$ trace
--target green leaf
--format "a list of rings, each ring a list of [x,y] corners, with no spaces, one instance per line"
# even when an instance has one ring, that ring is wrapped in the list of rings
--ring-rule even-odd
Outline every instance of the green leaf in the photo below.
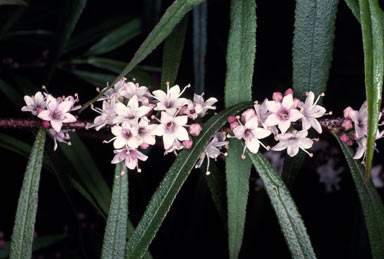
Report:
[[[96,168],[95,162],[85,145],[78,136],[78,135],[74,133],[70,133],[72,146],[68,146],[61,143],[59,144],[62,151],[66,158],[68,159],[75,169],[81,181],[81,185],[85,186],[100,207],[102,211],[107,212],[109,207],[110,203],[111,192],[108,186],[97,167]]]
[[[225,106],[229,107],[240,102],[252,100],[252,82],[254,67],[254,62],[256,51],[256,5],[255,0],[232,0],[230,10],[230,26],[226,60],[227,62],[227,69],[225,87]],[[226,160],[227,203],[228,217],[228,231],[229,253],[230,258],[238,258],[242,243],[246,214],[246,206],[248,197],[249,185],[249,176],[251,168],[251,163],[249,159],[242,160],[241,157],[243,149],[238,142],[231,141],[232,146],[228,151],[228,156]]]
[[[51,246],[67,238],[69,236],[66,234],[58,234],[56,235],[50,235],[39,237],[37,237],[33,239],[32,252],[34,252]],[[10,247],[10,242],[6,241],[3,247],[0,248],[0,259],[5,259],[9,257]]]
[[[57,27],[55,37],[50,49],[50,53],[48,57],[47,64],[47,76],[46,80],[47,84],[49,83],[54,71],[55,70],[63,51],[69,39],[86,4],[86,0],[73,0],[69,1],[64,1],[61,9],[59,23]]]
[[[171,86],[173,85],[177,77],[177,76],[184,47],[184,43],[188,22],[189,17],[187,14],[183,19],[175,28],[165,41],[163,52],[162,64],[161,83],[161,89],[166,90],[165,82],[168,81]]]
[[[360,24],[360,13],[358,0],[344,0],[347,5],[350,9],[355,17],[359,22]]]
[[[28,6],[28,3],[26,1],[20,0],[0,0],[0,5],[15,5]]]
[[[354,183],[355,184],[362,208],[371,248],[372,254],[372,258],[376,259],[380,258],[384,258],[384,221],[383,223],[384,215],[384,209],[382,201],[371,179],[369,185],[365,184],[364,173],[364,168],[360,162],[360,161],[353,159],[354,154],[351,148],[341,141],[339,137],[334,132],[333,135],[337,140],[343,152],[351,172]]]
[[[77,33],[70,38],[63,51],[63,54],[67,53],[82,47],[94,41],[98,40],[114,29],[122,24],[127,22],[127,18],[125,14],[120,16],[113,16],[109,18],[105,19],[101,19],[100,21],[96,22],[89,26],[88,26],[83,30]]]
[[[34,228],[36,217],[38,198],[38,191],[43,158],[45,139],[45,131],[42,127],[38,133],[34,142],[27,166],[18,202],[10,250],[10,259],[22,258],[30,258],[32,254],[32,247]]]
[[[74,59],[70,61],[73,64],[88,64],[98,68],[100,68],[117,74],[121,72],[125,65],[125,63],[121,61],[106,58],[96,57],[88,57],[90,58],[82,59]],[[144,85],[148,86],[152,85],[152,80],[151,75],[146,72],[143,69],[135,68],[132,71],[127,74],[127,77],[131,78],[135,78],[137,82],[138,82],[142,85]],[[115,77],[114,75],[113,79],[110,79],[109,82],[112,82]],[[107,82],[104,82],[104,86],[105,84]]]
[[[250,159],[243,160],[241,156],[243,149],[243,145],[236,139],[231,139],[230,142],[228,151],[231,150],[226,159],[226,170],[227,192],[228,222],[228,238],[230,258],[238,258],[242,244],[246,215],[246,210],[248,198],[249,186],[249,180],[251,168],[251,163]]]
[[[379,118],[380,109],[382,97],[382,91],[384,67],[384,53],[383,30],[383,22],[381,10],[378,1],[370,0],[359,0],[361,23],[363,39],[364,58],[365,76],[365,85],[368,110],[368,120],[366,161],[366,171],[367,183],[370,177],[370,173],[372,166],[372,161],[374,153],[374,148]]]
[[[208,11],[207,2],[205,2],[200,5],[195,7],[193,10],[193,52],[194,74],[194,85],[195,93],[200,94],[204,93],[205,87],[205,69],[206,65],[205,63],[207,47],[207,13]]]
[[[231,20],[227,51],[227,70],[225,86],[225,106],[229,107],[240,102],[252,100],[252,80],[254,68],[254,62],[256,51],[256,4],[254,0],[232,0],[231,3],[230,16]]]
[[[87,56],[100,55],[109,52],[123,45],[140,34],[141,32],[141,20],[138,18],[136,18],[122,25],[115,29],[105,36],[88,50],[83,56]]]
[[[124,257],[127,234],[128,208],[128,175],[123,163],[121,163],[116,165],[115,172],[115,177],[112,191],[112,195],[111,204],[109,210],[105,232],[101,258],[122,258]]]
[[[287,153],[284,157],[284,162],[283,167],[282,178],[289,190],[292,190],[294,182],[295,182],[296,178],[299,173],[301,169],[307,154],[303,152],[300,150],[298,154],[294,157],[290,157]]]
[[[338,0],[301,0],[296,2],[294,38],[293,41],[293,89],[296,97],[302,100],[306,97],[306,92],[311,91],[318,95],[325,92],[331,65],[334,36],[335,24]]]
[[[86,109],[89,105],[97,100],[101,96],[111,87],[113,86],[128,73],[137,65],[147,57],[159,44],[171,33],[174,28],[182,19],[185,15],[192,7],[198,5],[205,0],[181,0],[179,1],[175,1],[166,11],[159,22],[144,41],[137,51],[134,56],[128,64],[112,83],[111,82],[110,86],[94,98],[83,105],[83,106],[79,111],[79,113]]]
[[[253,154],[247,150],[249,156],[265,187],[265,189],[274,209],[287,244],[290,250],[292,258],[316,258],[306,229],[295,204],[287,188],[278,174],[272,167],[271,165],[261,153]]]
[[[10,85],[4,81],[0,79],[0,91],[13,103],[18,107],[22,107],[24,103],[23,102],[22,96]]]
[[[203,130],[198,138],[194,139],[194,143],[191,149],[182,151],[179,154],[157,189],[148,205],[144,214],[137,226],[135,232],[129,240],[126,247],[126,254],[127,258],[141,258],[147,250],[158,230],[160,226],[182,186],[204,149],[211,139],[214,134],[225,124],[228,116],[233,115],[244,109],[250,105],[250,103],[241,103],[225,110],[214,116],[205,124]]]
[[[107,84],[107,82],[111,82],[115,77],[114,75],[110,74],[97,72],[82,70],[76,69],[75,69],[68,71],[88,83],[94,86],[104,88]]]

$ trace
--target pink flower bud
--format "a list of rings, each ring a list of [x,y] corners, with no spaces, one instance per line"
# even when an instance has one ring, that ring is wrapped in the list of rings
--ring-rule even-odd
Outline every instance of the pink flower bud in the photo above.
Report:
[[[350,139],[347,143],[347,145],[352,146],[353,144],[353,143]]]
[[[187,149],[190,149],[192,147],[193,141],[191,140],[187,140],[182,142],[183,146]]]
[[[189,130],[189,134],[193,136],[199,136],[202,129],[202,126],[198,123],[194,123],[190,125]]]
[[[284,93],[284,96],[291,94],[293,95],[293,91],[292,88],[288,88]]]
[[[293,108],[295,108],[295,110],[298,106],[300,102],[301,101],[297,98],[294,98],[293,101]]]
[[[238,121],[237,121],[230,123],[230,128],[232,131],[240,125]]]
[[[349,140],[349,136],[347,134],[343,133],[340,137],[341,141],[345,142],[346,144]]]
[[[245,123],[246,123],[251,117],[256,116],[255,110],[253,109],[248,109],[242,113],[242,122]]]
[[[144,150],[148,148],[149,146],[149,144],[145,143],[144,143],[140,145],[140,148]]]
[[[46,128],[46,129],[50,128],[50,122],[48,121],[43,121],[43,123],[42,123],[44,128]]]
[[[351,120],[347,119],[343,121],[342,126],[345,130],[348,130],[353,128],[353,125]]]
[[[274,92],[272,96],[272,99],[277,102],[281,102],[283,98],[283,96],[281,92]]]
[[[349,116],[350,111],[354,110],[349,106],[348,107],[344,109],[344,116],[346,119],[350,119],[350,114]]]
[[[229,122],[227,123],[232,123],[237,121],[237,118],[234,116],[229,116],[227,120]]]
[[[353,139],[355,140],[359,140],[359,139],[356,134],[357,133],[353,133]]]

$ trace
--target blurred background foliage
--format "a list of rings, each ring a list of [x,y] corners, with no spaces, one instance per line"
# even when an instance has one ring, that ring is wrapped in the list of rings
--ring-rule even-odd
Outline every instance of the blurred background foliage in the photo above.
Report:
[[[103,88],[119,74],[172,1],[151,0],[135,1],[111,1],[107,2],[78,0],[58,1],[35,0],[26,2],[27,6],[0,5],[0,117],[27,118],[20,109],[23,104],[23,96],[33,94],[45,84],[52,95],[80,94],[81,104],[97,95],[96,87]],[[73,136],[72,147],[61,146],[58,152],[52,153],[52,142],[48,140],[39,193],[39,206],[36,225],[37,237],[34,242],[35,258],[43,255],[47,258],[99,258],[114,168],[109,162],[112,157],[112,147],[101,143],[109,135],[80,132]],[[335,141],[325,133],[327,155],[320,152],[312,159],[307,159],[291,190],[306,225],[318,258],[359,258],[370,253],[369,244],[357,195],[350,175],[344,172],[340,192],[326,193],[319,181],[315,169],[333,156],[339,158],[339,164],[347,168]],[[150,247],[153,258],[226,258],[228,254],[226,230],[212,200],[203,176],[197,169],[190,176]],[[292,85],[292,45],[295,1],[278,2],[261,0],[257,2],[257,46],[254,79],[254,99],[262,100],[274,91],[283,91]],[[176,83],[180,85],[205,83],[206,96],[214,96],[219,99],[218,110],[223,108],[225,72],[225,59],[229,22],[229,1],[209,0],[207,6],[207,33],[195,30],[191,14],[187,24],[181,63]],[[343,107],[353,105],[356,110],[364,100],[364,80],[363,57],[360,26],[344,2],[340,2],[337,17],[333,58],[324,106],[342,116]],[[6,257],[20,188],[27,159],[34,137],[33,131],[7,130],[1,129],[0,146],[3,169],[0,175],[0,197],[2,197],[0,229],[4,234],[0,258]],[[265,192],[256,188],[256,174],[252,170],[244,242],[240,256],[244,258],[286,258],[290,255]],[[129,202],[131,220],[134,226],[138,222],[149,200],[174,158],[170,156],[163,157],[160,150],[155,147],[148,161],[142,165],[142,174],[130,173]],[[127,75],[152,89],[161,88],[162,45]],[[201,44],[207,44],[203,81],[200,68],[193,67],[199,50],[196,37],[206,37]],[[91,119],[96,115],[88,109],[80,115],[82,119]],[[217,170],[223,171],[222,163]]]

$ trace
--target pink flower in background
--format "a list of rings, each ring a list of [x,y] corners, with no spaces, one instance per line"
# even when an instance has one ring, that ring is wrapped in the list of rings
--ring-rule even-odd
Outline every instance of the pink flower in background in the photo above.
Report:
[[[333,158],[329,159],[327,163],[320,166],[316,169],[316,171],[319,175],[320,177],[319,181],[325,185],[325,191],[328,192],[332,192],[336,190],[339,190],[340,188],[339,184],[341,180],[341,176],[339,175],[343,172],[344,168],[345,167],[337,167],[336,165],[336,161]]]
[[[26,104],[26,106],[23,106],[21,110],[24,111],[30,112],[34,115],[37,115],[38,113],[46,108],[46,101],[44,96],[41,92],[37,92],[35,95],[31,96],[24,96],[24,100]]]
[[[317,101],[318,102],[321,95],[314,102],[314,94],[311,90],[308,94],[307,92],[307,97],[304,104],[302,101],[299,105],[304,116],[303,115],[302,122],[302,126],[303,130],[308,130],[312,127],[313,128],[320,134],[322,133],[322,129],[320,124],[317,119],[321,117],[325,114],[326,110],[324,107],[317,105]]]
[[[275,145],[272,149],[272,150],[276,151],[280,151],[286,149],[287,149],[288,156],[293,157],[298,154],[298,153],[300,149],[302,150],[312,157],[313,155],[306,150],[307,149],[311,148],[313,144],[313,140],[307,138],[308,132],[307,130],[297,131],[296,130],[291,133],[280,134],[276,136],[279,141],[279,143]]]
[[[271,113],[265,120],[265,124],[268,126],[273,126],[277,125],[281,132],[284,133],[290,128],[291,122],[295,122],[303,117],[302,113],[296,109],[294,107],[293,97],[291,93],[283,97],[282,102],[270,101],[266,101],[266,106]]]
[[[50,95],[47,96],[46,106],[47,110],[45,110],[41,111],[38,115],[38,117],[46,121],[49,121],[52,127],[55,131],[59,133],[61,129],[63,123],[69,123],[74,122],[76,121],[76,117],[69,113],[70,109],[72,108],[74,104],[73,101],[63,101],[59,103],[56,98],[55,98]]]

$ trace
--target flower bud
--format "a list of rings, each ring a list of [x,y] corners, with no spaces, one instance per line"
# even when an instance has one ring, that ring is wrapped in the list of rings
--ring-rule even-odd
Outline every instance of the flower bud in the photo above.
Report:
[[[281,102],[283,98],[283,96],[281,92],[274,92],[272,96],[272,99],[277,102]]]
[[[349,106],[346,108],[345,108],[343,112],[344,112],[344,116],[346,119],[350,119],[350,114],[349,116],[350,111],[354,110]]]
[[[256,116],[255,110],[253,109],[248,109],[242,113],[242,122],[245,123],[246,123],[251,117]]]
[[[342,127],[346,130],[352,129],[353,128],[352,121],[348,119],[345,119],[342,124]]]
[[[199,136],[202,129],[202,126],[198,123],[194,123],[190,125],[189,130],[189,134],[193,136]]]
[[[187,149],[190,149],[192,147],[193,141],[191,140],[187,140],[182,142],[183,146]]]
[[[288,88],[284,93],[284,96],[291,94],[293,95],[293,91],[292,88]]]

